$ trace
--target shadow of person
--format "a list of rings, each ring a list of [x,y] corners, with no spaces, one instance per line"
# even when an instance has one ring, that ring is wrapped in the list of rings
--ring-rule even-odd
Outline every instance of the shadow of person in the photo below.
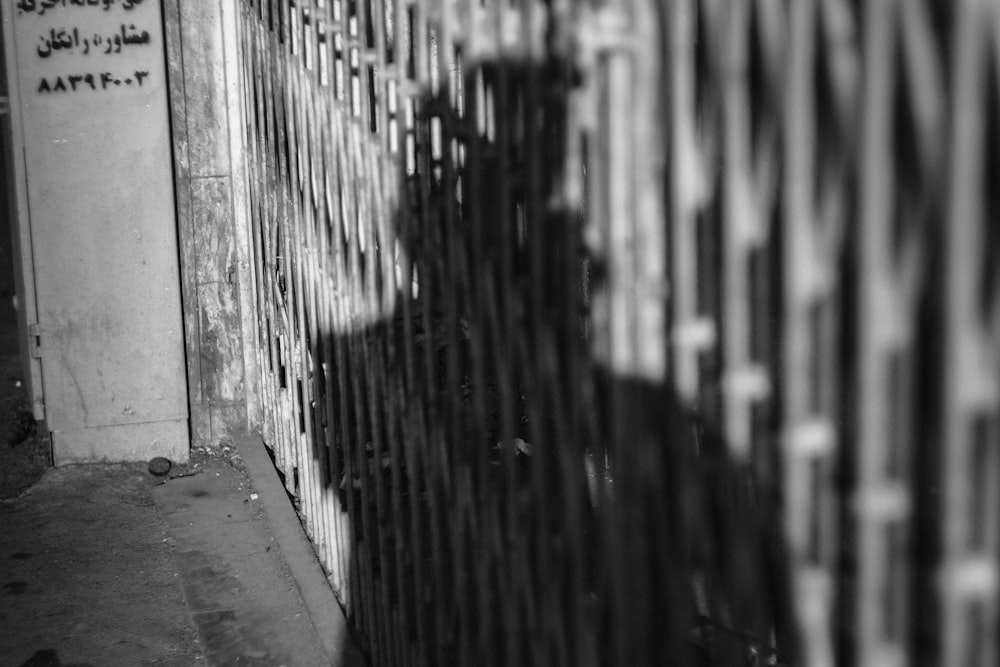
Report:
[[[733,462],[716,425],[697,418],[663,380],[623,375],[594,352],[600,321],[593,315],[593,295],[606,288],[607,259],[583,241],[584,227],[596,214],[563,196],[568,176],[588,185],[588,166],[599,152],[570,120],[572,97],[581,75],[562,60],[468,62],[457,48],[428,93],[389,112],[385,127],[373,114],[368,127],[397,137],[384,143],[399,169],[384,184],[397,190],[391,216],[377,194],[336,192],[343,209],[345,197],[371,198],[347,224],[331,221],[329,252],[337,258],[330,319],[310,348],[317,458],[350,526],[350,549],[341,592],[351,619],[379,665],[401,660],[423,665],[484,665],[797,664],[776,493],[758,485],[749,467]],[[381,173],[377,156],[358,160],[373,179]]]

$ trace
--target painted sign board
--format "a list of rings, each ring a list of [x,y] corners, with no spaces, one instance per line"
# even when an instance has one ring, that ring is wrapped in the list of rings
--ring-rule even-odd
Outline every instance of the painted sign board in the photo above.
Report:
[[[166,75],[161,7],[157,0],[3,0],[8,67],[12,98],[12,118],[21,128],[37,324],[37,353],[40,358],[46,421],[52,434],[55,463],[102,460],[143,460],[157,455],[183,461],[188,455],[188,418]]]

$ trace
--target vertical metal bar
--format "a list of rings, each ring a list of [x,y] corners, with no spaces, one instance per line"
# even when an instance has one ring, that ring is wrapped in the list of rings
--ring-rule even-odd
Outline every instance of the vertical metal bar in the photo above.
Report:
[[[695,0],[680,0],[675,4],[671,22],[668,65],[671,69],[671,143],[672,157],[670,193],[672,208],[670,212],[671,240],[670,260],[671,270],[671,340],[673,357],[671,367],[674,389],[683,405],[693,405],[698,393],[698,354],[702,350],[715,344],[716,332],[713,322],[698,317],[696,301],[696,244],[695,240],[696,212],[702,206],[707,193],[705,169],[696,142],[694,35],[697,5]]]
[[[886,342],[884,309],[888,290],[883,273],[886,257],[885,228],[888,224],[891,187],[887,131],[891,101],[891,56],[893,44],[892,3],[874,3],[866,8],[865,62],[866,66],[862,167],[862,220],[859,226],[861,313],[859,400],[858,487],[858,609],[856,632],[858,639],[857,655],[861,661],[879,665],[896,664],[885,652],[882,586],[886,585],[886,548],[881,517],[873,514],[876,504],[866,499],[876,497],[883,484],[888,438],[885,417],[888,412],[884,352]]]
[[[818,667],[832,667],[835,663],[832,623],[834,582],[825,553],[813,544],[813,521],[832,521],[824,516],[814,489],[818,487],[820,496],[831,492],[828,475],[838,434],[828,415],[817,414],[810,402],[812,358],[818,353],[809,342],[812,316],[825,288],[822,266],[814,230],[815,221],[813,181],[815,166],[815,116],[811,72],[815,51],[816,1],[796,3],[790,10],[788,71],[784,113],[785,169],[782,254],[784,281],[782,338],[785,352],[782,369],[784,509],[796,614],[803,636],[803,658],[806,664]]]
[[[945,370],[943,399],[942,522],[942,553],[940,572],[942,664],[986,665],[996,663],[1000,578],[996,526],[975,525],[979,521],[996,520],[996,506],[985,512],[974,512],[976,496],[983,493],[982,478],[970,480],[976,459],[976,447],[997,448],[996,422],[1000,397],[997,342],[1000,335],[994,318],[992,331],[986,332],[977,299],[984,261],[996,261],[982,255],[986,226],[997,223],[984,217],[982,188],[996,185],[983,183],[983,163],[984,147],[984,82],[987,28],[997,29],[996,7],[989,3],[967,0],[957,4],[952,43],[955,53],[952,63],[951,146],[944,298],[945,338]],[[982,419],[993,419],[993,428],[977,429],[973,426]],[[992,537],[982,543],[975,538],[979,531],[987,531]],[[988,460],[996,461],[995,452]]]

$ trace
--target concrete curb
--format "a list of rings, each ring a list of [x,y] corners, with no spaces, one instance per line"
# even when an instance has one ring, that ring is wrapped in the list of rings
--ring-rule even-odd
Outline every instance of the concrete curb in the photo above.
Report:
[[[299,590],[331,664],[337,667],[367,667],[369,663],[357,645],[347,625],[347,621],[313,549],[301,525],[278,474],[261,438],[252,434],[234,436],[235,444],[258,495],[258,499],[267,515],[272,533],[286,559],[292,576]]]

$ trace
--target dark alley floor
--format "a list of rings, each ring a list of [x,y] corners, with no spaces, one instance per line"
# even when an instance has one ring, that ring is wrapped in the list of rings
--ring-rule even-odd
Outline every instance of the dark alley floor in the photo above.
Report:
[[[322,585],[301,576],[303,570],[314,575],[319,567],[302,546],[301,528],[289,541],[289,525],[274,531],[267,510],[288,503],[276,479],[256,484],[237,458],[237,466],[218,458],[174,469],[169,477],[154,478],[143,465],[71,466],[47,470],[41,480],[20,497],[0,501],[0,665],[13,667],[133,665],[291,665],[360,664],[356,652],[345,652],[346,635],[338,608],[326,607],[318,617],[316,602],[303,600],[321,593]]]

